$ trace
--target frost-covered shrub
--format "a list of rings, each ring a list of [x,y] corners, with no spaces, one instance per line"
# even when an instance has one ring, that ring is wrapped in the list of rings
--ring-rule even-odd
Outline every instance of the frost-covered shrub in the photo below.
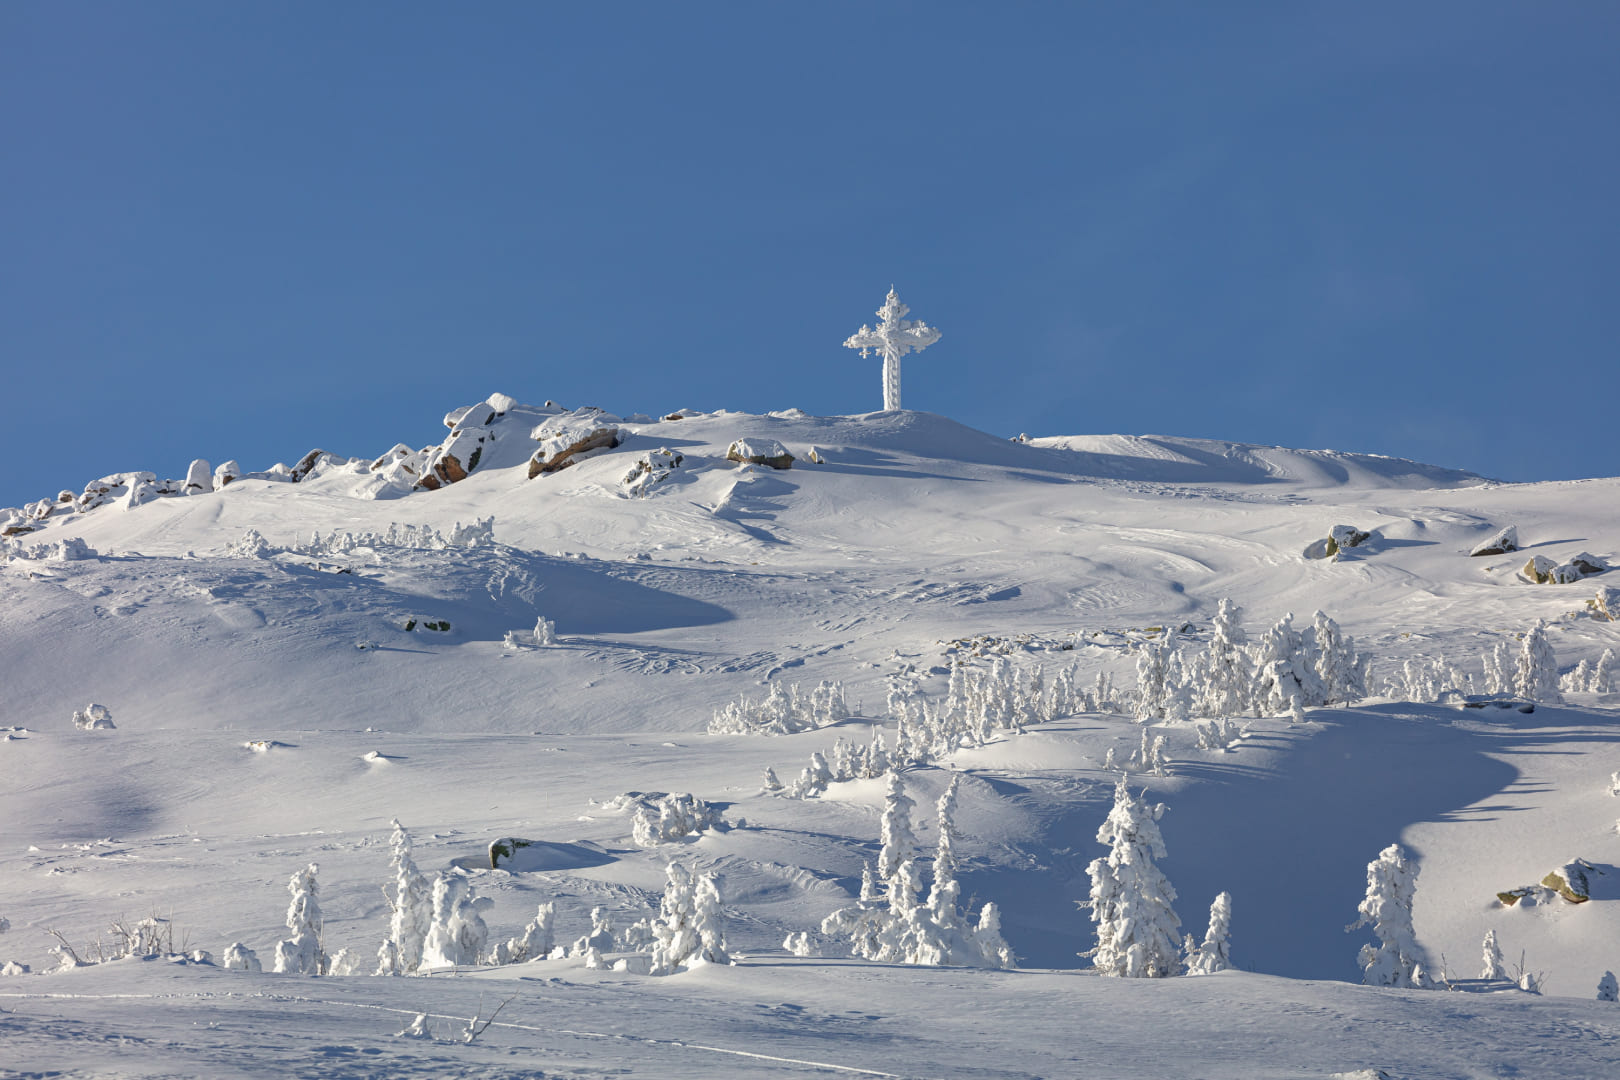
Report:
[[[1182,966],[1178,954],[1180,920],[1172,907],[1177,893],[1153,861],[1167,854],[1157,822],[1165,810],[1162,803],[1150,808],[1141,797],[1131,797],[1123,775],[1116,786],[1112,809],[1097,834],[1098,841],[1109,846],[1109,855],[1096,859],[1087,867],[1091,882],[1090,898],[1082,905],[1088,907],[1098,935],[1098,946],[1081,956],[1090,957],[1101,975],[1130,977],[1161,977],[1179,974]]]
[[[1225,718],[1244,715],[1248,711],[1253,681],[1252,670],[1245,647],[1246,638],[1240,624],[1238,610],[1228,598],[1222,598],[1219,602],[1210,640],[1198,666],[1202,715],[1214,718]]]
[[[864,747],[840,736],[829,753],[813,752],[809,764],[791,786],[783,788],[773,770],[767,770],[766,791],[780,793],[792,798],[806,798],[824,793],[830,784],[858,779],[873,779],[890,771],[891,759],[882,730],[874,730],[871,740]]]
[[[111,730],[115,728],[110,710],[104,705],[92,703],[81,710],[77,710],[73,713],[72,720],[74,727],[80,730]]]
[[[1392,844],[1367,866],[1367,892],[1358,909],[1359,919],[1345,929],[1349,932],[1370,925],[1378,943],[1363,946],[1357,958],[1367,985],[1428,989],[1429,981],[1423,970],[1422,955],[1416,942],[1412,921],[1412,907],[1418,868],[1408,860],[1398,844]]]
[[[235,942],[228,947],[223,958],[223,967],[227,970],[236,970],[250,972],[262,972],[262,965],[255,951],[241,942]]]
[[[293,874],[288,883],[288,890],[292,897],[284,923],[293,934],[290,938],[276,943],[273,970],[278,973],[321,975],[327,971],[327,957],[321,945],[322,919],[317,897],[317,864],[311,863],[304,869]]]
[[[488,948],[488,928],[481,914],[494,903],[489,898],[474,896],[469,881],[458,874],[440,873],[434,883],[432,920],[423,944],[422,968],[433,968],[475,965],[484,962]]]
[[[1141,733],[1140,745],[1128,760],[1127,767],[1148,772],[1156,776],[1168,776],[1170,763],[1166,751],[1167,741],[1164,735],[1151,736],[1145,727]]]
[[[599,953],[614,951],[616,941],[614,923],[611,913],[603,906],[594,906],[590,914],[591,924],[590,932],[574,942],[569,951],[569,956],[577,958],[585,957],[592,951]]]
[[[554,621],[540,615],[533,630],[529,632],[519,631],[507,631],[503,642],[507,647],[514,648],[527,646],[538,647],[548,647],[558,644]]]
[[[1247,723],[1241,727],[1234,721],[1226,719],[1194,721],[1194,728],[1197,733],[1197,748],[1227,752],[1239,741],[1247,736],[1249,729]]]
[[[257,530],[249,528],[239,539],[228,545],[225,551],[225,558],[260,559],[269,557],[275,550]]]
[[[632,825],[632,838],[639,847],[650,847],[678,840],[722,824],[721,814],[703,800],[689,793],[675,793],[664,796],[650,805],[644,803],[637,808]]]
[[[316,530],[308,542],[296,543],[288,550],[312,557],[333,557],[352,554],[363,549],[378,551],[389,549],[420,551],[433,551],[471,548],[493,544],[494,517],[490,516],[466,525],[458,521],[447,534],[431,526],[391,523],[384,532],[370,531],[354,532],[336,529],[324,536]]]
[[[709,734],[787,734],[830,725],[849,717],[841,683],[823,681],[806,695],[796,683],[786,687],[781,682],[773,683],[766,697],[757,702],[744,697],[716,711],[708,727]]]

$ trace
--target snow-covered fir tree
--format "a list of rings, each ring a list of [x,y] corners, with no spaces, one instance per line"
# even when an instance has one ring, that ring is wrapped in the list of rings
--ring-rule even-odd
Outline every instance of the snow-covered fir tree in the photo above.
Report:
[[[1098,841],[1109,846],[1109,855],[1093,860],[1088,867],[1092,887],[1087,905],[1098,935],[1097,947],[1082,956],[1091,957],[1096,968],[1104,975],[1130,977],[1160,977],[1180,974],[1181,964],[1178,955],[1180,921],[1174,910],[1175,890],[1153,861],[1166,855],[1158,824],[1164,805],[1149,807],[1141,797],[1132,797],[1122,775],[1115,789],[1113,807],[1097,834]]]
[[[1227,718],[1245,714],[1250,704],[1250,691],[1253,681],[1251,668],[1245,648],[1246,638],[1239,621],[1239,611],[1229,598],[1222,598],[1219,602],[1209,642],[1199,665],[1200,704],[1203,714],[1215,718]]]
[[[1170,661],[1175,652],[1175,635],[1173,630],[1166,632],[1161,640],[1143,643],[1138,649],[1136,664],[1137,685],[1136,716],[1140,722],[1166,718],[1166,699],[1172,691],[1171,682]]]
[[[916,847],[916,842],[911,823],[911,813],[916,803],[905,793],[903,783],[898,772],[889,772],[884,806],[880,822],[880,838],[882,846],[877,865],[878,876],[886,883],[894,880],[902,863],[912,858]]]
[[[1392,844],[1367,866],[1367,893],[1358,908],[1360,919],[1346,928],[1347,932],[1370,926],[1378,943],[1363,946],[1358,957],[1365,983],[1369,985],[1427,989],[1428,981],[1423,972],[1422,955],[1417,945],[1412,920],[1412,909],[1418,868],[1408,860],[1398,844]]]
[[[434,968],[477,965],[484,962],[488,951],[489,932],[482,915],[494,902],[488,898],[475,896],[467,879],[456,873],[440,873],[434,882],[432,892],[433,911],[431,923],[423,945],[422,968]]]
[[[1613,648],[1605,648],[1594,666],[1591,679],[1587,688],[1588,692],[1599,693],[1615,692],[1620,683],[1616,681],[1617,670],[1620,670]]]
[[[284,923],[292,933],[290,938],[276,943],[273,971],[279,973],[320,975],[325,973],[327,959],[321,945],[322,919],[317,896],[317,864],[311,863],[305,868],[293,874],[288,882],[288,890],[292,897]]]
[[[377,975],[400,975],[415,972],[421,963],[423,944],[432,921],[432,884],[414,863],[411,836],[397,818],[392,820],[391,853],[390,867],[393,874],[392,910],[388,935],[378,952]]]
[[[1606,971],[1598,984],[1597,1000],[1608,1002],[1620,1002],[1620,983],[1612,971]]]
[[[1211,906],[1208,927],[1202,944],[1193,951],[1188,962],[1188,973],[1197,975],[1210,974],[1231,968],[1230,947],[1231,895],[1224,891],[1216,897]]]
[[[569,955],[576,958],[584,956],[593,949],[603,953],[613,951],[616,940],[616,932],[611,912],[606,907],[598,905],[593,907],[590,913],[591,927],[589,933],[575,941],[569,951]],[[652,937],[650,931],[642,938],[632,937],[632,941],[643,940],[647,943],[651,943]]]
[[[1499,640],[1493,648],[1485,653],[1483,660],[1484,683],[1485,693],[1494,695],[1509,694],[1513,692],[1513,673],[1515,665],[1513,650],[1506,641]]]
[[[1491,929],[1487,931],[1482,943],[1482,967],[1480,978],[1486,980],[1499,980],[1506,979],[1508,975],[1502,952],[1500,948],[1495,930]]]
[[[1316,687],[1317,680],[1314,668],[1306,658],[1302,636],[1292,626],[1293,614],[1289,613],[1262,635],[1251,660],[1256,680],[1252,693],[1253,705],[1257,713],[1270,716],[1298,715],[1306,704],[1314,704],[1322,695]]]
[[[1514,679],[1514,692],[1528,701],[1555,703],[1561,701],[1557,663],[1553,648],[1547,637],[1545,620],[1539,620],[1524,637],[1517,660]]]
[[[1355,651],[1353,638],[1344,634],[1338,624],[1322,611],[1318,610],[1313,617],[1311,654],[1322,705],[1351,704],[1366,697],[1365,662]]]
[[[658,917],[653,923],[652,974],[672,974],[681,968],[703,963],[730,963],[724,936],[724,922],[718,885],[713,874],[695,875],[679,862],[670,862],[666,868],[667,882]]]

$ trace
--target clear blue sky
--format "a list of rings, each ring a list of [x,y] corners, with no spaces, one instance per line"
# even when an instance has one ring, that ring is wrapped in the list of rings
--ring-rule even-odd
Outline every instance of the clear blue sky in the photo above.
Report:
[[[1619,474],[1620,4],[1584,3],[816,3],[96,3],[12,0],[0,5],[0,377],[11,451],[0,479],[0,507],[129,468],[180,476],[193,456],[263,468],[317,446],[355,456],[438,441],[442,412],[494,392],[628,413],[689,407],[853,413],[881,407],[878,365],[839,346],[876,309],[889,284],[945,337],[906,366],[905,402],[999,434],[1163,433],[1396,454],[1519,480]]]

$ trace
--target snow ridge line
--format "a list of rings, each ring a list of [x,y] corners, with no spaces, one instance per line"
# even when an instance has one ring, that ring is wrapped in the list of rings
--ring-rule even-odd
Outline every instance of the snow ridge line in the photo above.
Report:
[[[897,1074],[863,1068],[712,1046],[675,1040],[664,1040],[634,1035],[551,1028],[497,1021],[488,1026],[545,1034],[549,1033],[601,1039],[614,1039],[638,1042],[652,1046],[685,1048],[753,1059],[805,1066],[894,1080],[918,1080]],[[0,999],[62,999],[85,1000],[142,999],[151,1000],[176,997],[180,995],[127,994],[0,993]],[[293,995],[273,994],[267,996],[286,1001],[365,1009],[407,1016],[417,1016],[422,1010],[402,1009],[372,1004],[309,998]],[[468,1023],[475,1021],[478,1017],[463,1017],[442,1013],[429,1013],[432,1017]]]

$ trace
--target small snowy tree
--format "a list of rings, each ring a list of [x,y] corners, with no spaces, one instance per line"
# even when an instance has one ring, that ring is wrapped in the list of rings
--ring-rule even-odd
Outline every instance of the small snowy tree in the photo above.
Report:
[[[1337,623],[1319,609],[1313,617],[1312,637],[1314,669],[1321,694],[1321,705],[1352,704],[1366,696],[1364,662],[1355,652],[1353,639],[1343,633]]]
[[[724,938],[724,923],[718,886],[713,874],[694,875],[680,863],[670,862],[666,869],[668,882],[661,902],[659,918],[652,925],[654,936],[652,974],[672,974],[680,968],[707,962],[730,963]]]
[[[1545,621],[1540,619],[1524,637],[1517,661],[1514,683],[1515,693],[1529,701],[1555,703],[1561,701],[1557,663],[1553,648],[1547,638]]]
[[[569,955],[576,958],[585,956],[592,950],[599,952],[608,952],[614,950],[615,940],[615,927],[611,913],[604,906],[594,906],[590,912],[591,926],[590,932],[576,941],[570,950]],[[652,939],[650,930],[644,935],[638,935],[638,940],[644,937],[649,944]]]
[[[537,905],[537,914],[523,929],[520,934],[495,947],[494,962],[498,964],[515,964],[547,959],[553,949],[555,906],[550,902]]]
[[[322,918],[317,898],[317,864],[311,863],[304,869],[293,874],[288,883],[288,890],[292,897],[284,923],[293,934],[290,938],[277,943],[273,971],[280,973],[318,975],[326,973],[326,957],[321,947]]]
[[[1597,1000],[1608,1002],[1620,1002],[1620,984],[1612,971],[1605,971],[1597,989]]]
[[[1617,661],[1613,648],[1606,648],[1593,667],[1591,679],[1587,687],[1588,692],[1599,693],[1615,692],[1616,686]]]
[[[882,845],[877,866],[878,876],[887,883],[895,878],[902,863],[912,858],[916,845],[911,823],[911,813],[915,805],[914,800],[906,795],[900,775],[892,771],[888,776],[887,789],[880,824],[880,838]]]
[[[1367,866],[1367,892],[1358,909],[1360,918],[1345,929],[1349,932],[1370,925],[1378,943],[1362,946],[1358,959],[1367,985],[1413,988],[1427,988],[1412,922],[1412,907],[1418,868],[1408,860],[1398,844],[1392,844]]]
[[[1163,804],[1150,808],[1141,797],[1131,797],[1122,775],[1115,790],[1113,807],[1097,834],[1098,841],[1109,846],[1109,854],[1088,864],[1092,890],[1087,905],[1097,929],[1098,945],[1083,956],[1092,957],[1094,965],[1104,976],[1159,977],[1178,974],[1181,966],[1178,953],[1180,921],[1173,909],[1175,890],[1153,861],[1166,855],[1157,821],[1163,812]]]
[[[255,951],[239,941],[228,946],[223,958],[223,967],[227,970],[237,970],[251,972],[262,972],[262,965]]]
[[[1492,929],[1487,931],[1482,943],[1482,968],[1480,978],[1487,980],[1499,980],[1508,978],[1508,973],[1495,931]]]
[[[1224,891],[1216,897],[1211,907],[1208,927],[1202,945],[1198,947],[1189,962],[1189,974],[1200,975],[1226,970],[1231,967],[1229,942],[1231,914],[1231,895]]]
[[[1166,698],[1170,688],[1169,661],[1174,652],[1174,631],[1168,631],[1163,640],[1143,643],[1138,650],[1136,665],[1137,683],[1136,718],[1143,722],[1166,718]]]
[[[431,883],[414,862],[411,837],[397,818],[392,820],[391,857],[394,885],[389,933],[378,953],[377,975],[399,975],[414,972],[421,964],[423,944],[432,921],[432,900]]]
[[[432,921],[423,944],[422,968],[433,968],[476,965],[484,962],[488,946],[488,928],[481,914],[494,903],[488,898],[474,896],[467,879],[458,874],[440,873],[433,886],[433,910]]]
[[[1202,709],[1208,717],[1223,718],[1241,715],[1248,709],[1252,674],[1245,648],[1246,638],[1239,622],[1239,612],[1230,599],[1221,598],[1212,627],[1211,637],[1199,667]]]
[[[539,647],[547,647],[557,644],[557,638],[554,621],[540,615],[537,620],[533,635],[534,644]]]

